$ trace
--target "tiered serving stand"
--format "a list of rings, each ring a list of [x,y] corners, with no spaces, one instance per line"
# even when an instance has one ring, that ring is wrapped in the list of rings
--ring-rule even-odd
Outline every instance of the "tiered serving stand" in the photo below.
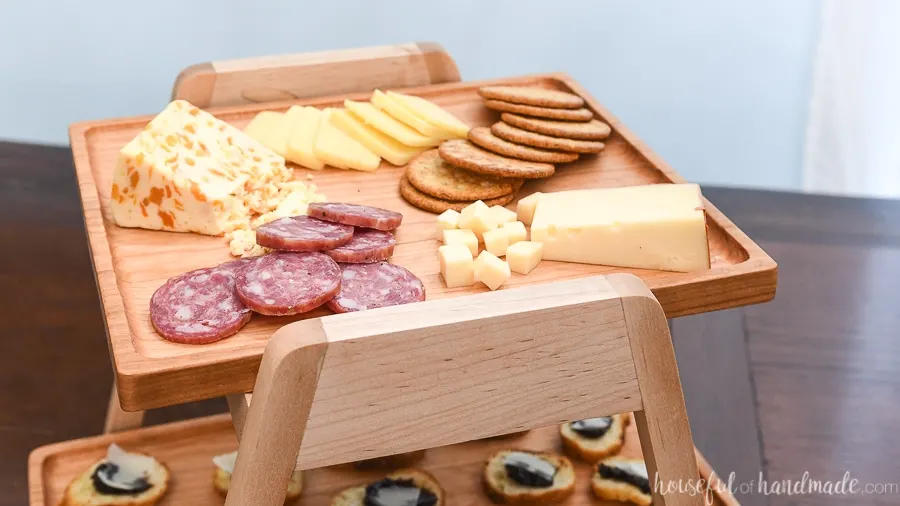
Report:
[[[386,165],[374,174],[335,170],[308,173],[329,200],[361,203],[398,210],[405,214],[393,260],[417,274],[426,284],[427,302],[341,315],[318,311],[298,317],[256,317],[237,335],[207,346],[168,343],[153,332],[148,313],[149,297],[168,277],[229,259],[222,238],[118,228],[111,222],[108,206],[112,172],[118,151],[151,117],[76,123],[70,133],[92,258],[102,302],[116,378],[104,435],[35,449],[29,463],[31,506],[57,505],[68,482],[102,456],[111,442],[153,455],[170,467],[174,479],[162,504],[218,505],[224,502],[211,488],[212,456],[241,448],[226,505],[274,506],[283,502],[286,481],[294,468],[308,470],[301,505],[327,505],[338,490],[377,478],[383,471],[361,471],[344,463],[430,448],[420,466],[434,474],[446,490],[449,505],[488,505],[479,476],[489,454],[504,447],[561,452],[557,424],[570,420],[633,411],[623,454],[645,458],[649,471],[665,484],[709,479],[715,504],[737,505],[693,445],[666,318],[768,301],[776,291],[776,266],[772,259],[707,201],[711,270],[681,273],[545,262],[527,276],[515,275],[503,289],[489,293],[485,287],[446,289],[439,280],[433,215],[412,208],[399,197],[396,186],[403,170]],[[374,88],[400,89],[430,99],[474,126],[495,121],[475,91],[485,84],[535,85],[576,92],[614,130],[603,153],[561,167],[553,178],[528,183],[520,193],[684,181],[567,74],[547,74],[474,83],[461,82],[455,63],[439,45],[416,44],[212,63],[189,67],[179,77],[172,97],[185,99],[242,128],[260,109],[285,110],[292,105],[339,106],[345,98],[365,100]],[[231,413],[142,429],[142,410],[215,397],[227,395]],[[578,486],[568,505],[601,504],[589,493],[590,465],[578,462]],[[706,494],[668,493],[653,496],[656,505],[703,505]]]

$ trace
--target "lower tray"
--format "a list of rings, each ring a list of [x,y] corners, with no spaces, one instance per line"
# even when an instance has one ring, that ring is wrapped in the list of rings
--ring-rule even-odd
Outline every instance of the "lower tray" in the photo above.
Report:
[[[159,426],[53,444],[36,449],[29,458],[30,506],[56,506],[71,480],[105,455],[108,445],[114,441],[127,450],[150,453],[169,467],[172,477],[169,491],[158,506],[185,504],[196,506],[221,506],[225,500],[212,488],[213,455],[234,451],[238,444],[229,415],[219,415]],[[428,450],[424,459],[416,465],[430,471],[447,491],[448,503],[453,505],[484,506],[493,504],[483,492],[481,474],[486,458],[496,450],[508,448],[561,452],[557,426],[535,429],[523,435],[476,441]],[[328,506],[333,495],[344,488],[365,483],[383,475],[385,471],[358,471],[347,465],[308,471],[305,477],[306,485],[298,506]],[[621,505],[622,503],[598,501],[590,491],[589,483],[592,467],[574,458],[578,479],[575,492],[570,499],[562,504],[569,506]],[[739,506],[738,502],[721,485],[717,478],[712,477],[712,504],[720,506]],[[631,423],[627,431],[626,442],[620,454],[639,457],[641,453],[635,424]],[[714,473],[701,454],[696,452],[701,477],[709,480]]]

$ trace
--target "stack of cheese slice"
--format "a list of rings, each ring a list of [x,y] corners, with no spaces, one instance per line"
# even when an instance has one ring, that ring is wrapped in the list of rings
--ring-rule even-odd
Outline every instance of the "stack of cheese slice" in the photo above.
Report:
[[[405,165],[417,154],[447,139],[466,137],[469,127],[442,108],[422,98],[391,92],[383,93],[376,89],[370,102],[344,101],[345,108],[320,110],[313,107],[294,106],[284,113],[269,111],[260,112],[245,129],[246,133],[292,162],[309,169],[320,170],[326,165],[341,169],[351,169],[371,172],[377,169],[382,158],[396,167]]]
[[[307,202],[325,198],[316,194],[315,187],[292,181],[293,175],[282,156],[258,142],[238,129],[181,99],[171,103],[121,150],[114,173],[110,196],[110,205],[113,219],[118,226],[218,235],[253,227],[254,221],[303,208]]]

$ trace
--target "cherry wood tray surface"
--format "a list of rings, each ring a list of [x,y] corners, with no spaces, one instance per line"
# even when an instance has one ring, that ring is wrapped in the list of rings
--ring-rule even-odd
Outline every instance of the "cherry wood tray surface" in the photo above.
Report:
[[[224,499],[212,488],[213,456],[237,450],[237,442],[230,416],[225,414],[119,433],[99,436],[47,445],[32,452],[29,461],[30,506],[57,506],[69,482],[96,461],[104,457],[109,444],[115,442],[127,450],[148,453],[169,466],[172,477],[169,490],[159,506],[185,505],[200,506],[215,506],[224,504]],[[557,425],[533,430],[525,434],[470,442],[427,450],[424,459],[414,465],[433,473],[447,493],[447,503],[454,506],[487,506],[493,504],[484,493],[481,478],[484,463],[491,454],[498,450],[511,448],[562,453]],[[306,506],[328,506],[332,497],[341,490],[380,478],[387,470],[357,470],[350,464],[306,471],[304,492],[295,504]],[[566,506],[610,506],[624,504],[596,499],[590,491],[589,481],[593,470],[589,464],[570,456],[577,469],[576,490],[568,500],[560,504]],[[739,506],[737,502],[718,478],[700,453],[696,452],[701,477],[712,482],[709,492],[713,506]],[[630,423],[627,430],[625,445],[619,454],[634,457],[642,456],[635,424]]]
[[[121,228],[112,223],[108,200],[117,153],[152,117],[144,117],[77,123],[69,129],[92,258],[104,310],[122,407],[128,410],[141,410],[252,390],[261,356],[269,337],[280,327],[297,319],[324,316],[328,311],[323,309],[295,317],[269,317],[257,315],[236,335],[213,344],[198,346],[169,343],[156,334],[149,321],[149,298],[168,278],[190,270],[214,265],[230,259],[225,240],[219,237]],[[669,318],[767,301],[775,296],[777,264],[718,210],[707,202],[711,270],[683,273],[608,267],[545,261],[528,276],[514,274],[507,287],[616,272],[630,272],[639,276],[654,292]],[[527,182],[519,194],[520,199],[535,192],[679,182],[685,181],[572,79],[561,73],[480,82],[437,85],[403,90],[434,101],[473,126],[492,124],[499,116],[485,107],[476,90],[486,84],[534,85],[572,91],[584,97],[595,114],[614,128],[604,151],[559,167],[556,175],[545,180]],[[404,169],[385,164],[375,173],[330,169],[318,172],[297,168],[295,176],[302,180],[310,179],[329,200],[362,203],[403,212],[404,217],[392,262],[405,266],[424,281],[429,299],[459,296],[488,290],[483,286],[447,289],[440,282],[434,227],[435,215],[413,208],[399,196],[397,186]],[[241,128],[261,109],[284,110],[293,105],[340,106],[344,98],[367,100],[366,94],[210,109],[213,114]]]

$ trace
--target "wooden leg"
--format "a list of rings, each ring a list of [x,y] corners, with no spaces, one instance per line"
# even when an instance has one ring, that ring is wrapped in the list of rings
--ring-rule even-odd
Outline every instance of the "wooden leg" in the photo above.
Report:
[[[678,493],[680,483],[681,490],[698,484],[699,473],[676,360],[667,322],[663,310],[647,287],[634,276],[609,276],[609,280],[622,296],[623,309],[629,334],[637,378],[643,403],[643,410],[635,412],[635,420],[652,488],[654,506],[698,506],[703,504],[703,494]]]
[[[258,380],[254,388],[255,395],[246,416],[240,440],[237,460],[225,506],[281,506],[285,500],[287,484],[294,469],[305,431],[327,345],[324,332],[316,319],[308,324],[296,323],[285,327],[274,334],[263,357]],[[305,343],[298,348],[298,343]]]
[[[127,412],[122,410],[119,400],[115,381],[112,386],[104,427],[104,433],[112,433],[125,431],[142,427],[145,411]]]

